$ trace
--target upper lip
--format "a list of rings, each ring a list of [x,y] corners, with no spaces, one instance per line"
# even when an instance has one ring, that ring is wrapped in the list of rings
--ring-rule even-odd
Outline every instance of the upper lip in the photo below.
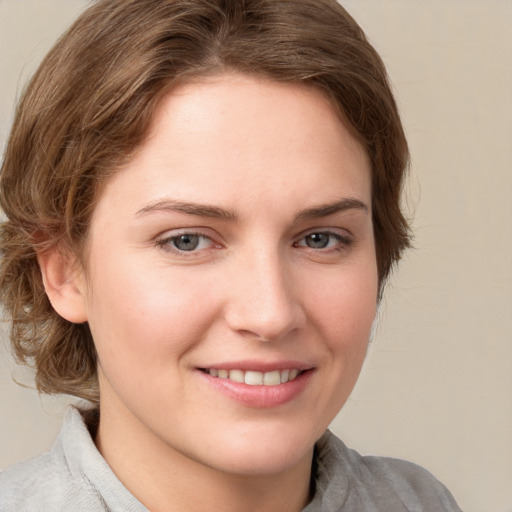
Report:
[[[295,369],[302,371],[309,370],[315,368],[315,365],[304,361],[288,360],[284,360],[271,362],[240,360],[238,361],[234,361],[214,363],[208,363],[207,365],[199,366],[197,368],[204,369],[233,370],[235,369],[245,371],[255,371],[264,373],[278,370]]]

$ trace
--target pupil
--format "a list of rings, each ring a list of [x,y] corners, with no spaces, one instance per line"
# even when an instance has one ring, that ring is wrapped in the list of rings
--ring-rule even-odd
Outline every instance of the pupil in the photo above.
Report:
[[[312,248],[324,248],[328,245],[329,239],[329,235],[328,235],[324,233],[316,233],[309,235],[307,238],[307,245]]]
[[[178,238],[174,240],[174,245],[180,250],[185,251],[189,251],[193,250],[198,247],[199,241],[199,236],[195,235],[191,235],[185,234],[187,235],[182,235],[178,237]]]

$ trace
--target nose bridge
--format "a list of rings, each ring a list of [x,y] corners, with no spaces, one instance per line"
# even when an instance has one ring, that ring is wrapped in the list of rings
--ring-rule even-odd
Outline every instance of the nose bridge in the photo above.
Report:
[[[292,330],[300,326],[302,322],[302,311],[291,276],[291,270],[287,261],[279,251],[278,247],[261,246],[256,249],[240,254],[234,271],[232,292],[228,306],[226,317],[231,328],[265,341],[272,341],[280,338]]]

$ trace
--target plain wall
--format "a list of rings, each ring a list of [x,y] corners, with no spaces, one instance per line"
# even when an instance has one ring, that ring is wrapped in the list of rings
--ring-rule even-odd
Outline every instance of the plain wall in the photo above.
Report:
[[[381,309],[381,322],[357,387],[331,428],[350,445],[364,453],[389,455],[412,460],[428,468],[450,488],[465,512],[512,512],[512,2],[508,0],[347,0],[341,2],[354,15],[386,62],[399,102],[412,153],[412,170],[407,192],[407,210],[414,215],[415,249],[409,252],[389,285]],[[14,104],[24,84],[52,43],[87,2],[83,0],[0,0],[0,148],[4,146],[12,118]],[[0,345],[0,468],[46,450],[57,433],[66,399],[39,398],[35,391],[14,385],[12,378],[31,384],[30,372],[15,366],[6,353],[6,342]]]

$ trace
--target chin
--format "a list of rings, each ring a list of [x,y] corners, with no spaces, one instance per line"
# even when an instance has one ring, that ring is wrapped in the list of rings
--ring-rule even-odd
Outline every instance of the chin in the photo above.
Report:
[[[229,433],[216,443],[216,450],[209,450],[210,455],[210,465],[226,473],[251,476],[261,476],[286,472],[299,465],[311,463],[314,445],[317,440],[322,434],[323,430],[316,435],[311,432],[294,432],[288,427],[280,426],[278,432],[267,425],[253,430],[249,429],[242,433]]]

